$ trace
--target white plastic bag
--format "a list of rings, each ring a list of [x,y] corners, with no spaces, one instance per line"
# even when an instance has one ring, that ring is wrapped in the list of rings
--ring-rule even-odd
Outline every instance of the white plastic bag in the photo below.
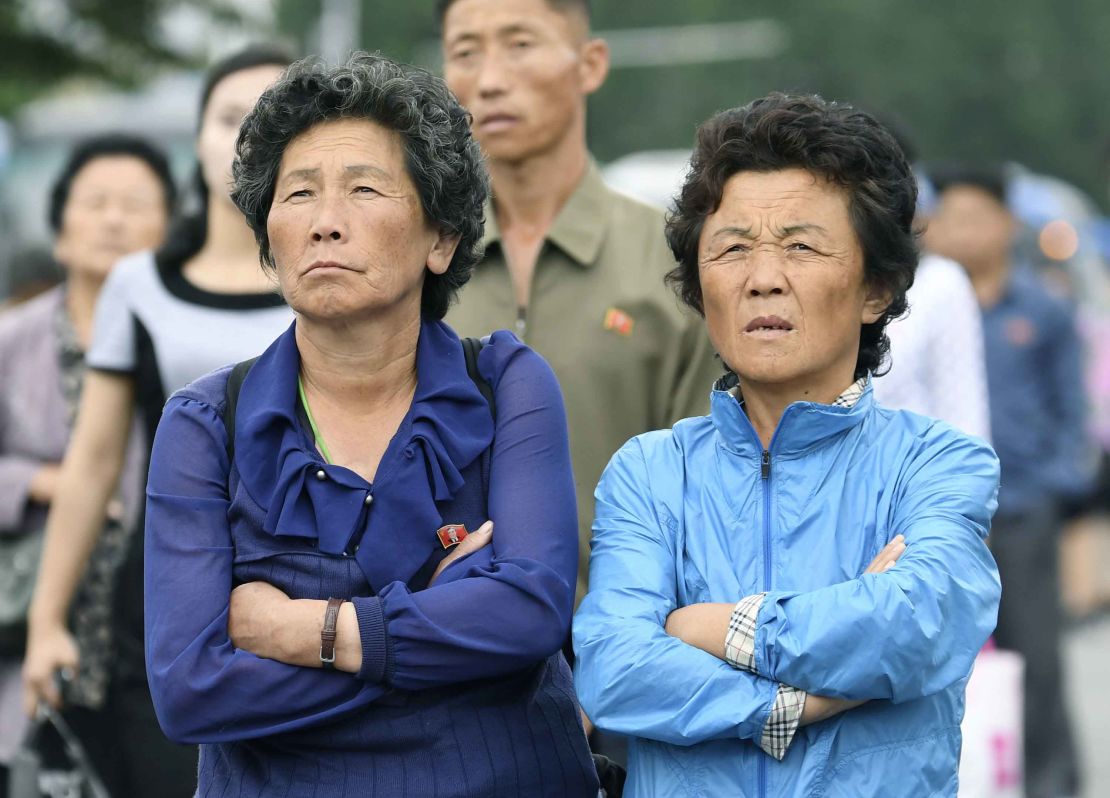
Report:
[[[963,744],[959,773],[959,798],[1021,798],[1023,794],[1022,760],[1024,658],[1015,652],[999,650],[989,644],[978,656],[966,689],[966,711],[962,726]]]

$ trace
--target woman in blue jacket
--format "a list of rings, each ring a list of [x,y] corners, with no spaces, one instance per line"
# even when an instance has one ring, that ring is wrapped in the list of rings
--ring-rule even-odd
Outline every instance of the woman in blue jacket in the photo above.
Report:
[[[670,277],[685,303],[704,315],[711,338],[730,371],[711,394],[711,414],[637,437],[614,456],[598,487],[588,594],[575,617],[576,685],[584,710],[598,727],[631,736],[627,793],[633,796],[955,796],[964,688],[975,656],[994,627],[1001,588],[986,541],[1000,474],[990,447],[938,421],[876,405],[871,386],[889,346],[883,327],[904,311],[917,260],[912,223],[917,189],[905,158],[891,136],[867,114],[814,97],[775,94],[713,117],[700,128],[691,168],[666,233],[679,264]]]
[[[260,99],[240,129],[233,196],[257,236],[264,264],[274,271],[297,321],[248,368],[218,370],[170,398],[157,433],[149,476],[146,565],[147,657],[151,688],[161,725],[172,739],[201,743],[198,794],[206,796],[596,796],[598,785],[560,646],[567,635],[574,596],[577,550],[576,513],[562,400],[549,366],[508,332],[495,332],[468,367],[462,343],[440,319],[476,261],[488,184],[466,114],[439,79],[380,57],[357,54],[342,68],[296,63]]]

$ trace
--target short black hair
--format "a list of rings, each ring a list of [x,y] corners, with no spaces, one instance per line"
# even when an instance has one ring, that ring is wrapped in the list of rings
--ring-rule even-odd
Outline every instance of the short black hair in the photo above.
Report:
[[[819,96],[772,93],[745,106],[720,112],[700,126],[687,177],[666,224],[667,240],[679,265],[666,277],[684,303],[703,315],[704,311],[698,265],[698,246],[704,222],[719,206],[727,179],[740,172],[770,172],[792,168],[802,168],[845,189],[849,200],[849,215],[863,253],[865,282],[889,294],[891,302],[877,322],[862,325],[855,379],[878,372],[891,343],[884,330],[889,321],[906,313],[908,292],[919,260],[913,223],[918,188],[908,160],[893,136],[873,117],[850,106],[824,100]]]
[[[584,14],[589,21],[591,13],[590,0],[544,0],[550,7],[558,11],[577,10]],[[438,29],[442,32],[443,24],[448,10],[457,0],[436,0],[435,12]]]
[[[1008,207],[1008,181],[1005,169],[1000,163],[973,163],[953,161],[947,161],[927,166],[926,172],[936,191],[938,198],[947,190],[955,186],[967,186],[979,189],[992,197],[1000,204]]]
[[[176,188],[168,161],[162,151],[142,137],[123,133],[111,133],[88,138],[78,143],[71,152],[51,190],[48,211],[48,221],[55,234],[60,232],[65,209],[75,177],[89,163],[100,158],[115,157],[125,157],[134,158],[146,164],[158,179],[162,186],[167,216],[172,215],[176,201]]]
[[[266,90],[243,122],[237,144],[232,199],[243,212],[258,241],[263,266],[275,267],[266,226],[283,153],[294,138],[320,123],[341,119],[366,119],[398,133],[404,147],[406,170],[416,189],[426,220],[441,231],[459,235],[459,242],[445,274],[425,274],[421,306],[422,316],[441,320],[458,291],[467,281],[479,257],[484,225],[484,204],[490,189],[479,146],[471,134],[471,115],[461,106],[442,80],[420,68],[401,64],[378,54],[354,53],[344,66],[330,67],[312,58],[293,63],[276,83]]]

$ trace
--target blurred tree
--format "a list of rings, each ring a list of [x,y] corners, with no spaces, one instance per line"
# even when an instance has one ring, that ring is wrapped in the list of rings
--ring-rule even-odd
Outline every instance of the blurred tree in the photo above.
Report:
[[[166,14],[183,7],[193,7],[209,18],[238,20],[240,16],[231,0],[0,0],[0,51],[5,55],[0,72],[0,116],[6,116],[20,105],[53,88],[60,82],[73,77],[99,79],[122,85],[133,85],[148,77],[153,66],[186,64],[191,59],[172,47],[172,32],[165,29]]]
[[[1034,170],[1058,175],[1086,189],[1096,200],[1107,201],[1101,166],[1110,132],[1110,4],[1103,0],[1027,0],[964,2],[960,0],[824,0],[820,3],[776,0],[636,0],[592,0],[594,28],[604,30],[772,19],[786,31],[786,48],[773,57],[666,66],[617,68],[591,102],[589,133],[592,150],[603,161],[640,149],[690,146],[696,125],[718,109],[738,105],[772,90],[805,90],[852,102],[904,125],[924,159],[949,157],[1020,161]],[[0,86],[0,113],[57,74],[87,68],[113,74],[130,72],[129,60],[105,48],[79,49],[58,42],[65,37],[48,27],[15,27],[30,6],[57,7],[65,0],[0,0],[0,41],[6,61]],[[360,46],[438,69],[433,0],[406,3],[363,0],[358,23]],[[160,11],[183,0],[71,0],[72,16],[106,32],[103,39],[140,58],[162,58],[165,53],[140,51]],[[318,52],[321,0],[273,0],[278,29],[299,41],[305,52]]]

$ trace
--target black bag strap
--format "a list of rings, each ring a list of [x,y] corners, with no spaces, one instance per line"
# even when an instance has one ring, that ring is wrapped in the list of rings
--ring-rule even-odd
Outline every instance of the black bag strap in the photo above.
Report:
[[[225,408],[222,416],[227,436],[227,451],[229,463],[234,460],[235,418],[238,397],[246,377],[258,358],[256,357],[238,363],[232,367],[225,389]],[[478,356],[484,346],[482,339],[468,337],[461,340],[468,375],[487,403],[494,421],[496,422],[496,405],[492,387],[478,371]],[[489,449],[483,454],[482,471],[483,490],[488,496]]]
[[[238,363],[233,367],[229,375],[225,391],[225,406],[222,418],[227,436],[226,443],[229,465],[234,459],[235,422],[237,402],[243,384],[248,373],[259,358],[255,357]]]
[[[491,386],[478,371],[478,356],[484,346],[483,340],[476,338],[468,337],[461,340],[463,348],[467,371],[470,378],[487,402],[494,420],[496,423],[496,408],[494,394]]]
[[[497,416],[495,399],[492,387],[479,372],[478,365],[478,356],[484,346],[484,342],[477,338],[468,337],[461,340],[468,375],[488,404],[495,425]],[[490,464],[492,445],[481,454],[481,483],[483,496],[489,497]]]

